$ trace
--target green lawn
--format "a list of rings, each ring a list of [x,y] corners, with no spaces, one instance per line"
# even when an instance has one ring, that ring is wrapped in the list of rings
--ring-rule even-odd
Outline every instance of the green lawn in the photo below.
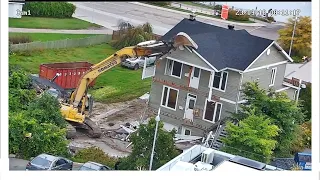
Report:
[[[51,33],[16,33],[10,32],[9,35],[9,37],[22,36],[28,36],[30,37],[32,41],[43,41],[41,42],[50,41],[66,39],[72,39],[83,38],[91,36],[97,36],[94,34],[69,34]]]
[[[141,80],[141,76],[142,70],[135,71],[117,66],[110,70],[99,76],[93,89],[89,91],[94,97],[96,101],[104,102],[106,103],[119,102],[133,99],[138,97],[142,95],[150,90],[151,83],[151,79]],[[92,63],[97,63],[101,61],[116,51],[109,44],[105,44],[87,47],[73,48],[55,50],[35,51],[30,53],[10,55],[9,60],[9,65],[18,65],[28,71],[32,73],[39,73],[39,65],[42,63],[67,62],[84,61],[88,61]]]
[[[213,7],[202,4],[199,4],[191,2],[180,2],[183,4],[194,6],[201,7],[202,8],[213,9]]]
[[[33,17],[29,17],[23,16],[23,17],[19,19],[13,18],[9,18],[9,27],[21,28],[25,28],[46,29],[67,29],[71,30],[82,29],[86,29],[96,27],[100,27],[99,25],[87,22],[79,19],[73,18],[65,18],[61,19],[57,18],[51,18]]]

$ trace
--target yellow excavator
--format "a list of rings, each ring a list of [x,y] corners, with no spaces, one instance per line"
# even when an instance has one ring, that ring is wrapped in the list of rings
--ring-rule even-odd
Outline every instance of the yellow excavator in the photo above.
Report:
[[[100,128],[91,120],[90,120],[89,116],[92,111],[93,102],[93,98],[88,93],[88,87],[91,82],[100,75],[105,72],[119,64],[125,59],[129,57],[156,57],[156,61],[157,61],[170,53],[180,46],[185,46],[192,47],[197,49],[197,46],[187,34],[183,33],[178,33],[172,40],[167,42],[163,41],[149,41],[141,43],[135,46],[127,47],[123,48],[99,63],[94,65],[86,72],[82,76],[79,81],[76,89],[72,93],[69,99],[61,103],[61,112],[65,119],[72,125],[77,128],[86,129],[89,136],[95,138],[99,138],[102,133]]]

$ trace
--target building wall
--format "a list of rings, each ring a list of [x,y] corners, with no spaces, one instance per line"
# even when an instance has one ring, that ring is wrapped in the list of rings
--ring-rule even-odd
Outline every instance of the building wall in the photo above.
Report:
[[[192,52],[191,52],[185,48],[184,50],[180,50],[179,47],[177,50],[172,52],[169,56],[170,57],[189,63],[194,64],[198,66],[203,67],[208,69],[213,70],[207,63],[202,60],[199,56]]]
[[[190,65],[183,65],[182,70],[182,75],[181,79],[176,78],[165,74],[166,59],[159,62],[156,67],[156,72],[152,83],[150,95],[149,106],[156,111],[160,107],[162,95],[163,85],[179,89],[177,100],[176,110],[172,110],[161,106],[161,114],[160,116],[163,121],[179,127],[178,132],[179,134],[183,128],[191,129],[191,135],[199,136],[203,136],[205,131],[215,124],[209,121],[203,120],[203,116],[206,99],[209,93],[209,79],[210,73],[209,71],[201,70],[199,85],[198,89],[186,88],[188,85],[188,77],[184,76],[184,74],[189,72]],[[233,99],[231,100],[234,101],[237,94],[236,90],[239,85],[239,73],[229,72],[229,73],[226,91],[225,93],[218,91],[214,90],[212,94],[216,96],[221,96],[228,100],[228,96],[232,95]],[[195,108],[199,110],[199,116],[195,116],[192,123],[183,120],[184,114],[185,112],[186,100],[188,93],[190,93],[197,96]],[[229,114],[228,111],[234,112],[235,108],[235,104],[230,103],[219,100],[221,104],[222,102],[222,107],[220,119],[226,118]]]
[[[272,45],[269,49],[270,49],[270,53],[271,54],[267,55],[267,51],[266,51],[260,56],[258,60],[251,65],[249,69],[251,69],[263,66],[270,64],[277,63],[282,61],[286,61],[286,60],[282,53],[280,53],[278,49],[274,46],[276,45]]]

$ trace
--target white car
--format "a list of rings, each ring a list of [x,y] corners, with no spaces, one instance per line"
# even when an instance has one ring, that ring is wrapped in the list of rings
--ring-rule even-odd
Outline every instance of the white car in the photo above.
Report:
[[[144,66],[145,60],[147,64],[145,65],[150,66],[154,65],[156,59],[155,55],[154,57],[144,57],[132,58],[128,58],[123,61],[122,61],[121,65],[128,68],[136,70],[140,68],[143,68]]]

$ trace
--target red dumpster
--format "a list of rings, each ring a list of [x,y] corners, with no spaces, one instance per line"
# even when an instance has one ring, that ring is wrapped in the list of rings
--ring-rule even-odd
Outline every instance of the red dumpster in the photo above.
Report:
[[[72,62],[70,63],[59,63],[41,64],[40,66],[40,70],[39,77],[42,78],[46,79],[51,80],[54,78],[57,73],[61,73],[61,76],[57,77],[54,81],[56,84],[65,89],[74,89],[77,87],[80,77],[94,64],[92,64],[88,62]],[[95,80],[88,86],[91,87],[95,84]]]

